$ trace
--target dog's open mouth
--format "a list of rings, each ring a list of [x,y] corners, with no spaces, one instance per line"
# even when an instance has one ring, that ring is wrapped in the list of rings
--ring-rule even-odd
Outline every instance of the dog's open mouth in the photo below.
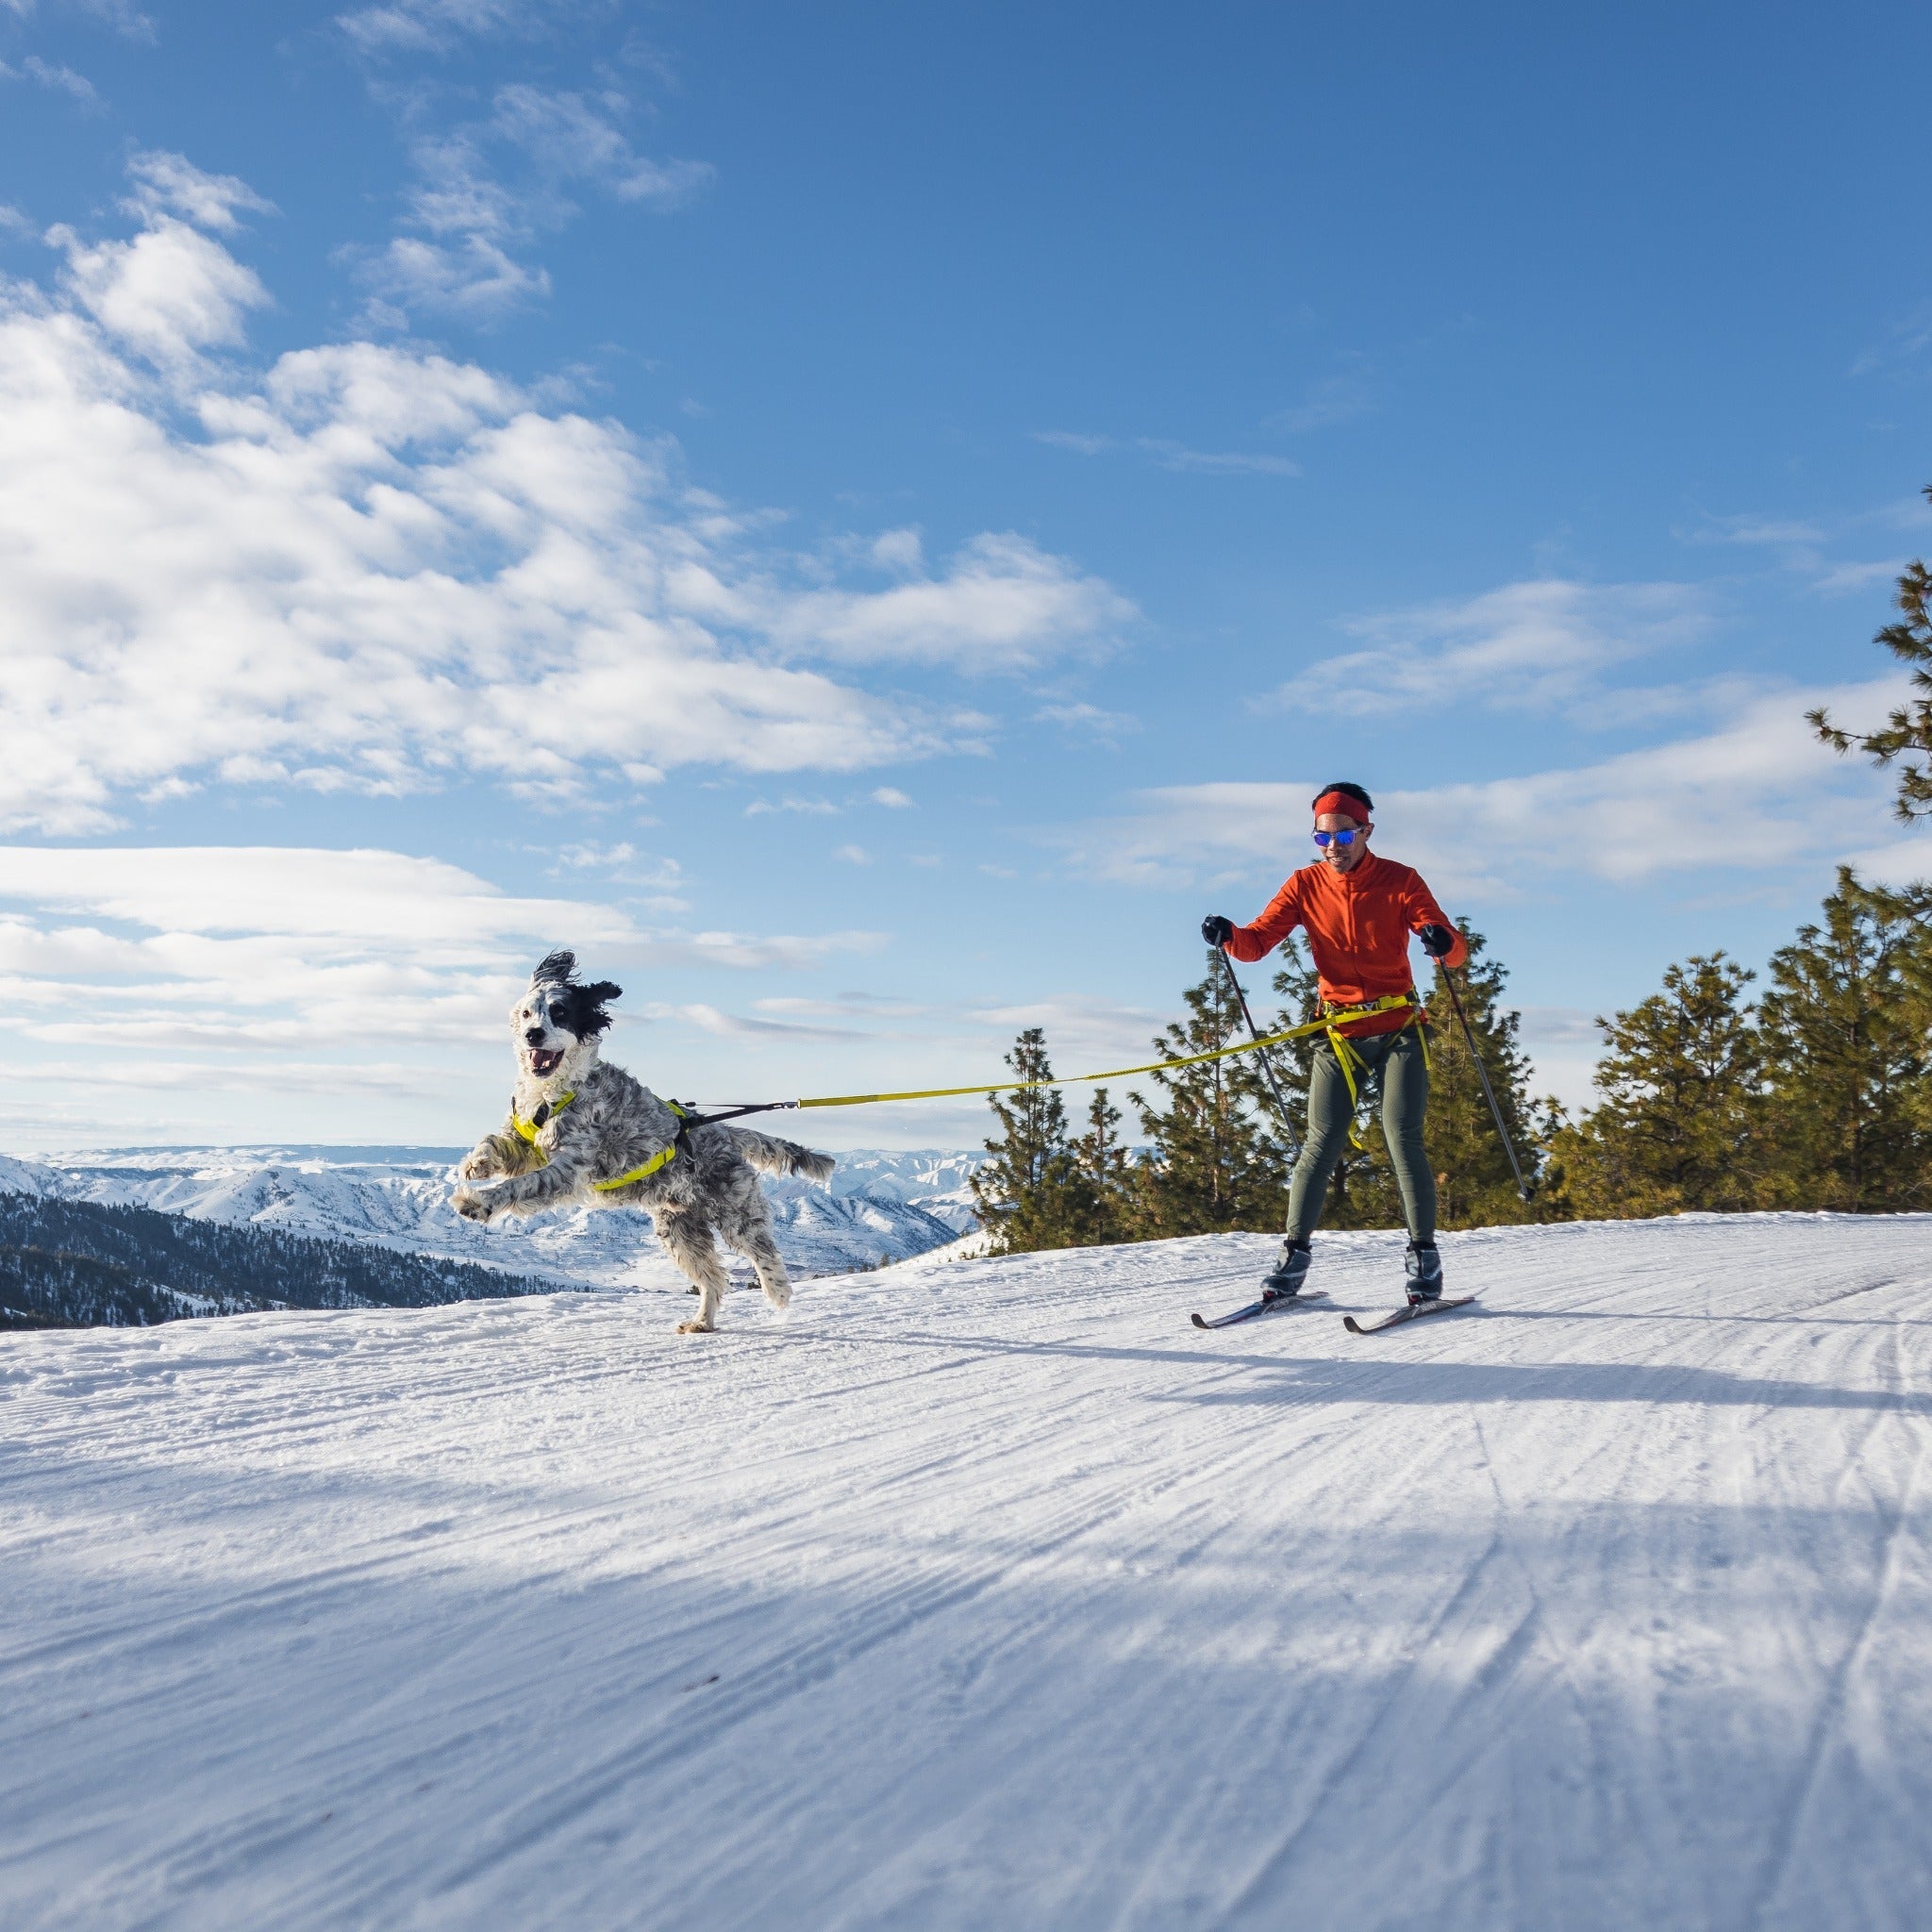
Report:
[[[545,1077],[555,1071],[563,1058],[562,1050],[551,1050],[533,1047],[530,1051],[531,1071],[539,1077]]]

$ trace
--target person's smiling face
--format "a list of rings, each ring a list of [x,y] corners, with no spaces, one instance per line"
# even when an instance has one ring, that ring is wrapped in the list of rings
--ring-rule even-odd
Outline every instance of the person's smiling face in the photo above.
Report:
[[[1345,874],[1355,869],[1366,855],[1372,824],[1360,822],[1341,813],[1330,812],[1319,815],[1314,822],[1314,829],[1322,853],[1322,861],[1334,873]],[[1333,836],[1323,845],[1323,836],[1335,834],[1354,834],[1347,843]]]

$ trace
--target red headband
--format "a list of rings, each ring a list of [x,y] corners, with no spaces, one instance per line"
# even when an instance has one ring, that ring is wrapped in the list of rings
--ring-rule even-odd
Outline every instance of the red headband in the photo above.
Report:
[[[1332,791],[1323,794],[1314,801],[1312,809],[1315,817],[1330,814],[1345,816],[1365,826],[1369,822],[1368,810],[1359,800],[1347,793]]]

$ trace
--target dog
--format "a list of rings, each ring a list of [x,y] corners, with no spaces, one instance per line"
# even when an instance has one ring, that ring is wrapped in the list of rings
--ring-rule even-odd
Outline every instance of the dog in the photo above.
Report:
[[[676,1325],[679,1333],[711,1332],[728,1279],[714,1241],[718,1237],[751,1262],[769,1305],[783,1310],[792,1292],[755,1170],[823,1182],[834,1172],[834,1157],[743,1127],[692,1122],[622,1069],[600,1058],[599,1041],[611,1022],[608,1007],[623,991],[612,982],[578,983],[575,954],[559,949],[541,961],[509,1018],[520,1074],[504,1128],[481,1141],[461,1162],[452,1206],[466,1218],[486,1224],[508,1214],[530,1215],[570,1202],[648,1208],[660,1242],[700,1295],[696,1314]],[[468,1184],[494,1179],[486,1191]]]

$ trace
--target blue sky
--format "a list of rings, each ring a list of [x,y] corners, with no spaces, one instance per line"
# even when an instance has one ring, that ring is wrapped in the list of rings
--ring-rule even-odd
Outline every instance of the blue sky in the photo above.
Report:
[[[567,942],[627,988],[611,1053],[667,1092],[710,1100],[991,1077],[1018,1026],[1041,1023],[1062,1070],[1136,1058],[1200,968],[1200,915],[1251,916],[1307,854],[1307,796],[1342,775],[1378,794],[1382,849],[1415,862],[1509,965],[1544,1085],[1586,1096],[1592,1013],[1642,997],[1670,960],[1716,946],[1760,964],[1850,859],[1891,878],[1932,874],[1932,843],[1888,820],[1883,780],[1811,743],[1805,708],[1874,715],[1895,686],[1872,639],[1902,562],[1927,548],[1932,323],[1918,86],[1932,42],[1924,8],[1631,8],[1561,19],[1540,8],[690,7],[423,0],[349,8],[0,1],[0,949],[10,1065],[0,1135],[14,1149],[116,1141],[468,1141],[506,1088],[502,1010],[538,952]],[[985,1117],[975,1104],[822,1116],[826,1145],[972,1143]]]

